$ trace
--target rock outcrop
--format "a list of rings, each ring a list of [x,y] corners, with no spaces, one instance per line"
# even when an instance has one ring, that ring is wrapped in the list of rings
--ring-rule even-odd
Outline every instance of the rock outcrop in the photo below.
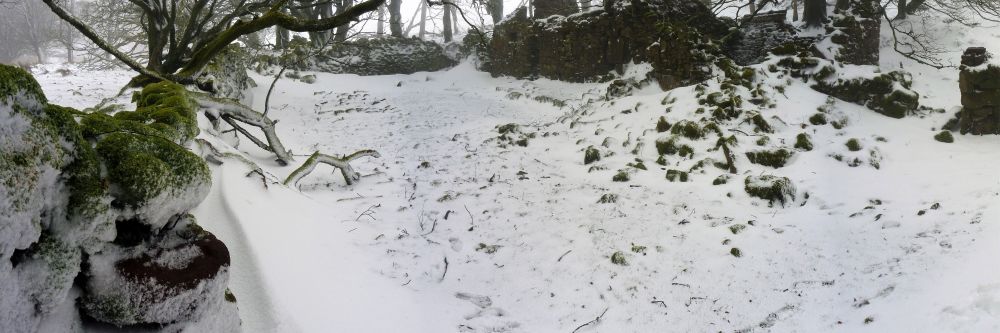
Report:
[[[494,75],[507,75],[523,78],[543,77],[573,82],[608,81],[614,77],[611,71],[622,71],[625,64],[632,62],[649,62],[654,67],[651,75],[665,90],[701,81],[708,77],[715,54],[720,54],[721,46],[713,44],[712,40],[720,40],[731,32],[730,25],[717,19],[703,3],[694,1],[668,0],[646,1],[621,0],[613,1],[605,1],[602,9],[568,16],[552,16],[542,20],[529,19],[524,8],[519,8],[513,15],[496,27],[490,46],[490,62],[486,69]]]
[[[113,114],[87,113],[50,104],[33,78],[21,69],[0,65],[0,146],[0,218],[0,325],[4,332],[36,332],[42,323],[50,331],[70,331],[83,325],[80,313],[91,319],[120,327],[137,324],[167,325],[174,331],[183,331],[184,325],[200,321],[212,314],[212,322],[219,322],[218,313],[231,315],[213,330],[234,332],[240,328],[233,303],[224,302],[228,275],[229,257],[225,245],[198,227],[188,212],[205,198],[212,180],[203,159],[184,148],[198,133],[195,111],[184,87],[170,83],[151,84],[135,95],[137,110]]]
[[[959,80],[961,95],[962,110],[958,113],[958,125],[960,133],[981,135],[990,134],[1000,134],[1000,64],[993,59],[986,49],[981,47],[974,47],[966,50],[963,56]]]

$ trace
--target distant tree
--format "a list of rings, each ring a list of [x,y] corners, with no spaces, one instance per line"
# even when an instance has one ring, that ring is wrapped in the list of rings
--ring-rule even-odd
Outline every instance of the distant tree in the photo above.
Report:
[[[401,12],[401,4],[402,0],[388,0],[389,2],[388,7],[390,32],[391,36],[396,37],[403,37],[402,19]]]
[[[55,0],[40,0],[63,20],[72,25],[101,49],[141,74],[132,81],[133,85],[143,85],[149,82],[168,80],[183,83],[192,83],[210,61],[231,43],[242,37],[274,26],[297,32],[311,32],[326,31],[345,25],[378,8],[386,0],[369,0],[347,8],[339,13],[326,18],[306,19],[290,15],[287,11],[312,3],[306,3],[287,0],[264,0],[252,2],[245,0],[128,0],[129,4],[141,12],[140,16],[147,57],[145,66],[102,37],[92,28],[67,11]]]

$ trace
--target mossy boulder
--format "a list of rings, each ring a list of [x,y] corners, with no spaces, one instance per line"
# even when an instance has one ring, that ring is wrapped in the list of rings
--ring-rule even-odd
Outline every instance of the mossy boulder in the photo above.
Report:
[[[600,151],[596,148],[592,146],[588,147],[585,151],[584,158],[584,163],[585,165],[593,163],[600,160],[601,156]]]
[[[667,171],[666,175],[666,179],[671,182],[688,182],[689,178],[689,174],[683,171],[671,169]]]
[[[705,133],[702,127],[697,123],[693,121],[687,120],[681,120],[672,126],[671,133],[676,135],[680,135],[690,139],[699,139],[703,137]]]
[[[775,168],[780,168],[786,165],[789,159],[794,155],[793,151],[781,148],[783,149],[769,150],[763,150],[746,152],[745,154],[750,162],[756,164],[767,166]]]
[[[813,144],[809,135],[805,133],[801,133],[796,136],[796,143],[794,144],[794,148],[806,151],[810,151],[814,148]]]
[[[952,143],[954,142],[954,138],[950,131],[942,131],[941,132],[935,135],[934,138],[936,141],[944,143]]]
[[[855,138],[852,138],[845,142],[845,147],[850,151],[854,152],[859,151],[863,148],[859,140]]]
[[[783,206],[788,202],[795,200],[796,192],[796,188],[789,178],[770,175],[762,175],[758,176],[752,175],[745,178],[745,190],[750,196],[760,198],[768,201],[772,204],[778,202]]]
[[[192,209],[203,200],[211,186],[211,178],[207,166],[200,157],[164,138],[120,132],[115,132],[103,136],[97,144],[96,149],[107,170],[112,186],[111,194],[116,205],[136,212],[143,221],[157,228],[165,225],[171,216]]]

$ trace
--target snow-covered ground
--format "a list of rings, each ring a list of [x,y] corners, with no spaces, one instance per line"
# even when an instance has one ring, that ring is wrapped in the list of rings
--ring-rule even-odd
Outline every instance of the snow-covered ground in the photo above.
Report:
[[[663,115],[670,123],[695,117],[694,87],[665,92],[649,87],[622,98],[600,101],[607,85],[492,78],[467,62],[443,72],[370,77],[318,73],[315,85],[284,79],[277,84],[269,116],[279,120],[278,132],[302,162],[314,150],[340,155],[368,148],[380,151],[382,158],[357,160],[353,166],[366,177],[351,187],[325,166],[293,188],[278,184],[293,168],[278,166],[270,155],[245,141],[238,147],[267,172],[264,180],[236,158],[214,167],[212,194],[195,212],[200,224],[226,242],[233,256],[231,288],[238,299],[245,332],[654,332],[749,331],[984,332],[1000,330],[1000,272],[995,257],[1000,251],[1000,139],[959,135],[951,145],[931,138],[959,105],[956,69],[934,70],[901,60],[887,50],[883,54],[883,69],[893,69],[901,63],[914,74],[914,89],[924,95],[923,103],[949,111],[896,120],[842,101],[834,101],[794,81],[763,115],[777,118],[772,144],[791,146],[797,133],[809,132],[816,149],[797,153],[786,167],[775,169],[743,162],[729,184],[711,185],[722,169],[692,174],[691,182],[668,182],[664,170],[687,160],[670,159],[667,166],[657,165],[655,120]],[[130,78],[127,72],[78,72],[66,77],[55,72],[38,76],[51,102],[85,108],[116,92]],[[786,208],[747,196],[743,189],[744,177],[767,173],[791,178],[800,196]],[[988,29],[954,29],[955,50],[980,44],[1000,53],[1000,36]],[[499,140],[498,125],[519,124],[519,132],[536,134],[525,147]],[[820,106],[847,121],[847,127],[803,126]],[[613,174],[639,157],[649,170],[636,170],[629,182],[612,182]],[[613,155],[584,166],[584,148],[606,144]],[[256,76],[254,108],[262,111],[269,77]],[[864,164],[855,168],[833,158],[837,155],[877,160],[879,168]],[[211,132],[205,119],[201,138],[225,149],[233,149]],[[742,151],[754,149],[755,138],[737,133]],[[843,143],[856,137],[864,149],[850,153]],[[597,203],[604,194],[618,195],[615,203]],[[626,265],[612,263],[612,254],[621,251]],[[639,140],[648,143],[634,155],[629,152]],[[677,99],[666,113],[663,100]]]

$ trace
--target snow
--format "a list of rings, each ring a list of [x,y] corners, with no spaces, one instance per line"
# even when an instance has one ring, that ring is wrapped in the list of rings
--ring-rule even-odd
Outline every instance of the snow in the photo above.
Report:
[[[1000,330],[1000,273],[994,255],[1000,252],[999,143],[994,136],[957,136],[955,144],[938,143],[931,137],[959,105],[956,69],[931,70],[886,51],[882,53],[882,72],[902,67],[911,72],[922,104],[949,111],[891,120],[861,106],[830,99],[796,81],[769,81],[786,89],[770,97],[776,107],[760,111],[776,130],[765,148],[790,147],[798,133],[808,132],[816,149],[797,153],[787,166],[776,169],[743,162],[727,185],[710,186],[722,170],[691,174],[691,182],[666,182],[662,169],[687,169],[701,158],[722,158],[706,152],[711,142],[681,139],[696,151],[697,159],[670,158],[668,166],[655,165],[656,119],[663,115],[671,124],[698,116],[694,87],[662,92],[649,86],[612,101],[602,101],[607,84],[492,78],[466,62],[443,72],[368,77],[317,73],[316,85],[283,79],[278,82],[269,115],[278,121],[277,132],[301,162],[315,150],[334,155],[375,148],[383,157],[355,161],[352,166],[364,175],[359,183],[347,187],[339,174],[322,165],[293,189],[279,184],[294,167],[279,167],[271,154],[244,143],[238,150],[211,134],[204,118],[201,138],[228,152],[243,152],[264,170],[265,180],[235,158],[214,167],[209,197],[194,211],[200,224],[226,242],[231,254],[230,281],[245,332],[569,332],[603,314],[601,320],[579,331],[720,331],[979,332]],[[798,194],[794,204],[772,206],[743,192],[744,178],[766,174],[790,178]],[[127,80],[121,73],[80,73],[67,79],[43,75],[40,80],[51,100],[84,106],[98,102],[103,92],[70,95],[85,74]],[[985,28],[961,29],[950,27],[946,39],[1000,50],[1000,36]],[[497,144],[497,125],[519,123],[522,133],[537,133],[525,147]],[[849,120],[843,129],[804,125],[818,108],[826,108],[829,116]],[[650,171],[634,170],[630,183],[611,182],[612,175],[640,157]],[[583,149],[608,142],[596,164],[583,166]],[[879,167],[849,165],[832,157],[867,159],[877,153]],[[262,110],[266,86],[253,89],[256,110]],[[751,138],[740,136],[739,152],[758,149]],[[843,143],[856,137],[865,149],[850,153]],[[612,264],[610,257],[621,250],[628,266]],[[596,203],[606,193],[618,196],[616,203]],[[641,77],[643,69],[636,65],[627,75]],[[945,58],[958,60],[958,47]],[[847,69],[848,75],[861,75],[862,70]],[[563,108],[544,100],[564,101]]]

